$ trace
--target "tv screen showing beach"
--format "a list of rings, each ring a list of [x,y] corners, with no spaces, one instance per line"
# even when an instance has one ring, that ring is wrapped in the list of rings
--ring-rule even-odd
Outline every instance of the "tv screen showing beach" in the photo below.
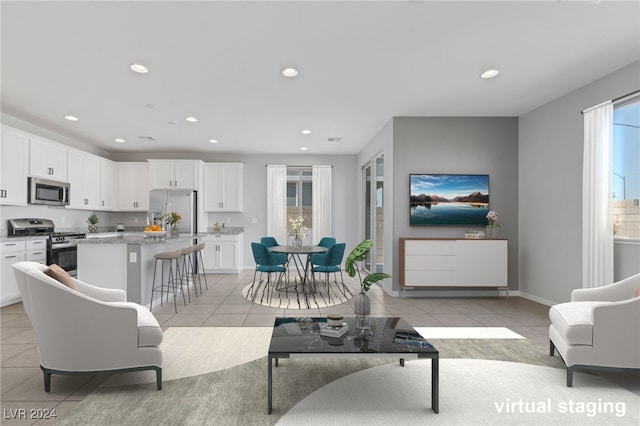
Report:
[[[410,225],[455,225],[482,226],[487,224],[486,216],[489,210],[489,175],[428,174],[410,174]]]

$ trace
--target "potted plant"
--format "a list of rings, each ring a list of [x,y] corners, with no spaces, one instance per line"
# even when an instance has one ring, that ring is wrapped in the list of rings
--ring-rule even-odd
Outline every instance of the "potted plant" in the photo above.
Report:
[[[360,292],[354,300],[354,311],[356,315],[356,329],[359,329],[361,335],[365,335],[370,323],[370,301],[366,293],[370,289],[373,284],[391,276],[383,272],[372,272],[367,274],[363,277],[361,273],[361,269],[357,263],[365,260],[372,246],[372,240],[364,240],[353,249],[347,258],[345,265],[345,270],[350,277],[355,277],[356,273],[360,282]]]
[[[99,220],[95,212],[93,212],[88,218],[86,221],[88,224],[88,230],[93,233],[97,232],[97,225],[99,221]]]
[[[487,213],[486,217],[488,224],[485,230],[487,230],[486,237],[487,238],[495,239],[497,236],[497,227],[499,227],[498,220],[498,213],[492,210]]]

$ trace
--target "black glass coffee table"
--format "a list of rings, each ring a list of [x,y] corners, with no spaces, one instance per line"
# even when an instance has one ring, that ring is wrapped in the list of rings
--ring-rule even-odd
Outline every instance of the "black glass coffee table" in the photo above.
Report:
[[[430,358],[432,370],[431,379],[431,406],[434,413],[439,413],[439,352],[404,320],[398,317],[385,317],[371,318],[371,329],[361,337],[355,327],[355,317],[347,317],[342,320],[349,325],[349,331],[341,338],[328,337],[321,335],[320,328],[327,323],[327,318],[317,317],[296,318],[288,317],[276,317],[268,354],[268,414],[272,413],[272,369],[274,361],[277,368],[279,358],[330,357],[365,357],[378,358],[387,357],[398,358],[401,366],[404,366],[405,359]]]

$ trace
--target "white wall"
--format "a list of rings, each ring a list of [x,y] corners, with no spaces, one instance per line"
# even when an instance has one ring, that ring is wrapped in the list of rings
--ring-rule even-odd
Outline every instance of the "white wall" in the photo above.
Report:
[[[587,108],[640,89],[640,62],[636,62],[620,70],[521,116],[519,120],[518,186],[519,200],[519,287],[521,292],[536,300],[550,304],[569,300],[571,291],[582,286],[582,167],[583,145],[583,118],[580,112]]]
[[[393,144],[393,119],[391,119],[369,143],[363,149],[359,154],[357,162],[358,166],[359,181],[358,194],[358,239],[361,241],[364,237],[363,206],[364,192],[364,185],[362,171],[362,167],[369,162],[373,160],[382,153],[384,154],[384,181],[383,198],[384,220],[384,238],[385,238],[383,250],[384,260],[384,272],[392,274],[394,267],[393,222],[394,214],[394,193],[393,188],[394,176],[393,161],[394,157]],[[390,293],[393,291],[393,277],[383,281],[382,285],[385,290]]]
[[[353,155],[283,155],[253,154],[213,154],[209,153],[195,154],[173,153],[130,153],[122,154],[114,153],[111,158],[115,161],[144,161],[149,158],[192,159],[200,159],[206,162],[240,162],[244,164],[244,213],[209,213],[207,226],[212,226],[214,222],[224,222],[226,226],[241,226],[245,228],[244,266],[251,267],[254,263],[249,244],[266,235],[266,164],[292,165],[332,165],[333,194],[332,207],[334,237],[339,241],[347,243],[347,248],[352,247],[358,242],[358,222],[357,210],[359,205],[358,188],[357,157]],[[250,223],[255,217],[256,223]]]

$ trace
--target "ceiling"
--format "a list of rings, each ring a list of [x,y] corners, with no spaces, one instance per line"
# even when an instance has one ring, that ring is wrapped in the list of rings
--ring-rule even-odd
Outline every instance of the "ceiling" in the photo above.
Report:
[[[636,1],[535,1],[392,1],[388,2],[298,1],[264,1],[130,2],[1,2],[2,46],[2,113],[109,152],[214,152],[298,154],[303,146],[309,154],[353,154],[359,152],[393,116],[519,116],[640,58],[640,3]],[[478,76],[486,68],[500,69],[498,77],[484,81]],[[284,78],[280,70],[290,65],[300,70],[296,78]],[[135,74],[128,67],[135,62],[148,66],[149,74]],[[72,123],[62,118],[69,113],[80,119]],[[195,124],[184,121],[187,115],[199,118]],[[140,136],[153,136],[157,141],[140,140]],[[114,138],[125,138],[126,143],[114,143]],[[340,142],[329,142],[328,138],[342,138]],[[303,136],[302,129],[313,131]]]

